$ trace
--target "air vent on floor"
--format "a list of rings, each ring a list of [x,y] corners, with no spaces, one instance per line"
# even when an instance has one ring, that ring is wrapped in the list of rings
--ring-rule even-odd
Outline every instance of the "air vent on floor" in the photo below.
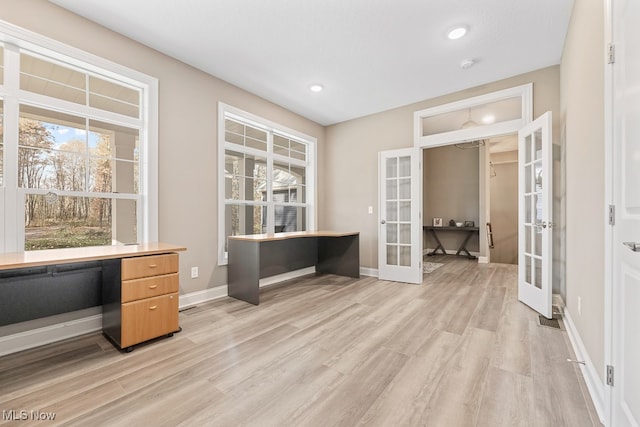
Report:
[[[561,330],[561,327],[557,318],[548,319],[545,317],[539,314],[538,319],[538,326],[542,326],[551,328]]]

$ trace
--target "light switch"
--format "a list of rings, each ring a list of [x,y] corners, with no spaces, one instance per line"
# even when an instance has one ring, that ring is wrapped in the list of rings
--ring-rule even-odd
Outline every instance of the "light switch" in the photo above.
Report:
[[[373,214],[373,206],[369,206],[368,209],[368,214]]]

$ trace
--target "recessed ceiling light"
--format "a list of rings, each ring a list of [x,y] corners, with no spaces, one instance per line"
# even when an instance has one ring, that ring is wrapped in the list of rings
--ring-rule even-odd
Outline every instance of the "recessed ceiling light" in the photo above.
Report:
[[[313,84],[309,86],[309,90],[310,90],[313,92],[320,92],[325,88],[320,84]]]
[[[447,32],[447,36],[450,40],[454,40],[459,39],[466,35],[466,34],[468,30],[466,26],[458,26],[451,29]]]

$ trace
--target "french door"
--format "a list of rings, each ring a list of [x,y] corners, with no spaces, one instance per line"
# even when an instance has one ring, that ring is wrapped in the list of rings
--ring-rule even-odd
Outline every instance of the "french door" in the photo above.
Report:
[[[420,168],[421,152],[420,148],[409,148],[398,150],[384,151],[379,153],[379,199],[378,267],[380,279],[418,284],[422,282],[422,223],[420,218],[422,207],[422,181]]]
[[[537,119],[523,127],[518,133],[519,143],[518,161],[519,165],[519,226],[518,299],[549,319],[552,317],[552,273],[551,269],[552,253],[552,234],[553,230],[552,215],[552,113],[547,112]]]

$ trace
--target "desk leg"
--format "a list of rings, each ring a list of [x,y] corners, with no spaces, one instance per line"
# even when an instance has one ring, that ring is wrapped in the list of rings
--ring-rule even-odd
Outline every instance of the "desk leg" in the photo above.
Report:
[[[352,236],[330,237],[318,237],[318,259],[316,267],[316,271],[320,273],[333,274],[357,278],[360,278],[359,269],[359,235]]]
[[[248,242],[229,239],[228,285],[228,296],[257,305],[259,304],[260,253],[259,248],[259,243],[255,242]]]
[[[434,229],[429,229],[431,232],[437,244],[436,248],[434,250],[427,254],[428,256],[432,256],[436,255],[438,250],[442,250],[442,254],[446,255],[446,251],[443,246],[436,233]]]
[[[476,256],[473,255],[467,250],[466,245],[469,240],[474,233],[473,231],[468,231],[466,236],[464,240],[460,246],[456,254],[457,255],[461,255],[461,252],[464,252],[469,259],[476,259]]]

